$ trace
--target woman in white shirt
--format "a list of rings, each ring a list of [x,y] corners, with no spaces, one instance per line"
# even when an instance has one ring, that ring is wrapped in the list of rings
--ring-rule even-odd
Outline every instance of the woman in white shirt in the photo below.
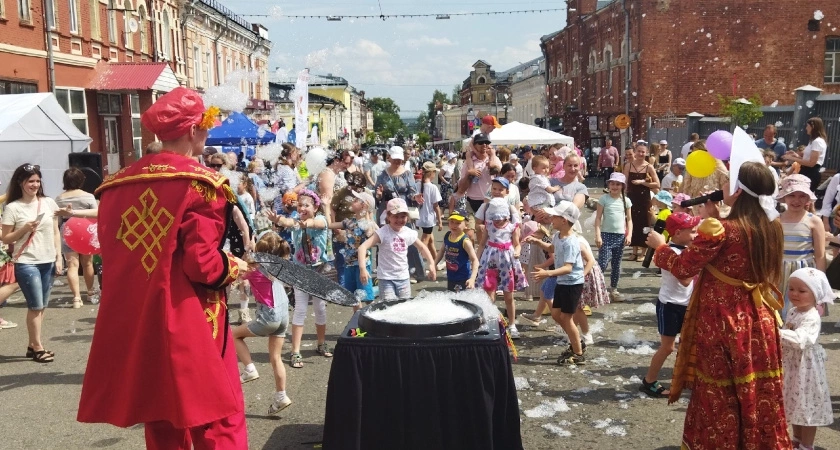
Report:
[[[795,151],[790,150],[784,155],[784,159],[788,161],[801,163],[800,174],[807,176],[811,181],[810,190],[815,193],[820,183],[820,170],[824,162],[827,149],[827,136],[823,122],[820,117],[811,117],[806,123],[805,130],[809,137],[810,141],[806,147],[802,156],[798,156]]]
[[[60,211],[54,199],[45,196],[41,181],[40,166],[27,163],[20,166],[15,170],[9,185],[7,202],[2,218],[2,241],[15,247],[13,258],[16,279],[26,300],[28,309],[26,318],[29,340],[26,357],[40,363],[54,362],[54,354],[43,347],[41,339],[41,328],[45,309],[48,303],[54,275],[63,271],[63,264],[58,220],[54,216]]]

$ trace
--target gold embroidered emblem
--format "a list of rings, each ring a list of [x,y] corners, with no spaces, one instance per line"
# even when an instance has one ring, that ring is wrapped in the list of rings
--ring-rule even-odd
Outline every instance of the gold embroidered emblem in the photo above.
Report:
[[[197,192],[200,196],[204,197],[205,201],[209,203],[216,201],[217,197],[216,190],[209,186],[197,180],[191,180],[191,188]]]
[[[219,317],[222,307],[227,308],[226,304],[221,300],[219,292],[214,292],[213,299],[208,299],[208,303],[215,305],[214,309],[209,308],[205,308],[206,321],[212,324],[212,338],[214,339],[217,337],[219,329]]]
[[[142,244],[144,251],[141,262],[148,275],[154,270],[158,262],[158,255],[162,250],[161,242],[166,236],[174,222],[174,216],[166,209],[158,204],[158,199],[150,187],[139,196],[140,208],[133,205],[124,212],[121,217],[121,226],[116,236],[132,251]]]
[[[174,166],[166,164],[150,164],[147,166],[143,167],[143,169],[151,173],[171,170],[173,171],[177,169]]]

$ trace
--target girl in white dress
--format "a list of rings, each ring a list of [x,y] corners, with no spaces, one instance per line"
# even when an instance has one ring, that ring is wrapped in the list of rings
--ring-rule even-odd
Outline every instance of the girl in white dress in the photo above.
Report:
[[[824,303],[833,303],[834,295],[824,273],[814,268],[802,268],[793,272],[790,276],[787,293],[792,306],[788,311],[784,327],[781,331],[782,359],[784,374],[784,405],[788,421],[793,427],[793,442],[795,450],[813,450],[817,427],[830,425],[833,421],[832,408],[825,367],[826,354],[822,346],[816,343],[820,333],[821,321],[816,305]]]

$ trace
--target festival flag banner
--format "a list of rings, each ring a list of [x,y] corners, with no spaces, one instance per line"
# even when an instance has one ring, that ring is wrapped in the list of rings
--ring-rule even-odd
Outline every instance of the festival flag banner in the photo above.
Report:
[[[306,147],[307,135],[306,130],[309,130],[308,121],[308,89],[310,74],[308,68],[299,73],[295,87],[295,96],[294,100],[295,114],[295,145],[302,149]],[[303,129],[303,132],[298,131]]]

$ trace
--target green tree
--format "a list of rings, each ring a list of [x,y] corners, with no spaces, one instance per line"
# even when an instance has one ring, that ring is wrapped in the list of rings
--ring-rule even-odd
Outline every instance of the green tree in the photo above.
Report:
[[[461,85],[456,84],[453,88],[452,95],[450,101],[451,105],[452,104],[460,105],[460,97]]]
[[[752,124],[758,121],[763,116],[763,112],[760,110],[761,106],[761,99],[758,95],[754,95],[748,99],[748,103],[744,102],[733,96],[726,96],[718,95],[718,101],[720,105],[719,115],[729,117],[733,126],[743,126]]]
[[[400,109],[392,99],[385,97],[376,97],[368,100],[368,107],[373,111],[374,121],[374,130],[386,139],[391,137],[404,127],[404,125],[399,115]]]
[[[377,135],[374,131],[368,131],[365,136],[365,142],[369,145],[375,144]]]
[[[425,148],[426,144],[430,141],[431,141],[431,136],[427,133],[422,131],[418,133],[417,143],[420,148]]]
[[[417,133],[427,131],[429,130],[429,126],[428,122],[429,120],[429,116],[427,112],[423,111],[418,115],[416,124],[414,132]]]

